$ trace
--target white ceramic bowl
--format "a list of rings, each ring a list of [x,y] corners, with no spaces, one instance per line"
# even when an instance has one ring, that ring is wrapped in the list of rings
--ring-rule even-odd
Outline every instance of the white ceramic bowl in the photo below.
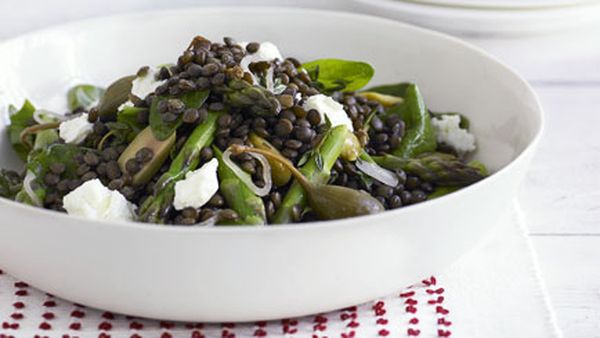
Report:
[[[198,8],[143,13],[83,21],[25,35],[0,45],[0,104],[19,103],[27,97],[40,106],[59,110],[64,103],[64,94],[70,83],[87,82],[105,85],[118,76],[135,71],[141,65],[155,65],[175,60],[194,35],[201,34],[213,39],[234,35],[239,41],[268,40],[276,43],[285,54],[308,60],[324,56],[370,61],[376,68],[374,83],[413,81],[420,85],[430,109],[463,112],[470,118],[480,148],[475,156],[495,172],[491,177],[447,197],[372,216],[309,224],[259,227],[186,228],[142,224],[92,221],[29,207],[0,198],[0,267],[41,289],[72,301],[126,314],[175,320],[220,321],[249,321],[302,315],[340,308],[389,294],[426,276],[441,271],[476,244],[507,209],[524,174],[541,131],[543,114],[535,94],[523,79],[490,56],[453,38],[393,21],[368,16],[299,9],[274,9]],[[17,163],[4,136],[0,140],[0,156],[3,167]],[[6,127],[6,114],[3,110],[2,129]]]

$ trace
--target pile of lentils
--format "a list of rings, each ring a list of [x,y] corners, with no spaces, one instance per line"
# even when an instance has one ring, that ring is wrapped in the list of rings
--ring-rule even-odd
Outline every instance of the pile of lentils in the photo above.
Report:
[[[253,83],[254,77],[241,71],[240,62],[244,56],[257,52],[261,45],[253,41],[242,47],[232,38],[226,37],[222,43],[200,38],[195,39],[179,58],[175,65],[161,67],[156,78],[166,82],[145,98],[130,98],[135,106],[142,109],[138,112],[137,122],[144,126],[149,124],[148,110],[157,95],[177,95],[201,89],[210,89],[210,96],[199,109],[186,107],[183,101],[175,98],[162,101],[158,108],[164,122],[171,122],[182,116],[183,125],[178,133],[174,154],[182,147],[191,131],[206,119],[209,111],[225,111],[222,89],[233,77]],[[307,97],[321,93],[317,85],[301,67],[301,63],[295,57],[272,61],[268,66],[273,67],[274,83],[284,87],[276,96],[280,109],[279,115],[266,117],[251,116],[233,108],[218,118],[214,144],[222,151],[232,144],[251,145],[247,138],[251,132],[267,140],[295,165],[309,151],[315,148],[322,139],[327,128],[316,109],[307,111],[302,107]],[[136,187],[132,186],[132,178],[153,155],[151,149],[143,148],[127,163],[125,173],[120,170],[117,160],[128,144],[122,139],[110,136],[112,121],[102,120],[93,108],[89,112],[89,120],[94,123],[93,133],[86,139],[86,146],[92,149],[102,145],[99,151],[79,154],[75,159],[78,165],[75,178],[64,178],[65,165],[54,164],[44,179],[47,185],[55,188],[47,195],[44,203],[47,208],[62,210],[62,197],[85,181],[98,178],[111,190],[118,190],[131,202],[141,205],[146,197],[154,192],[158,177],[168,169],[168,161],[148,184]],[[335,92],[331,96],[342,105],[353,123],[354,130],[363,132],[358,138],[364,140],[366,151],[372,155],[382,154],[398,146],[403,136],[405,127],[403,121],[395,116],[383,118],[384,106],[352,92]],[[423,201],[434,187],[400,171],[396,172],[400,183],[395,187],[389,187],[372,180],[366,182],[364,175],[350,162],[339,159],[332,170],[330,183],[367,191],[389,209]],[[222,218],[234,220],[238,218],[220,193],[216,193],[206,205],[200,208],[187,208],[181,211],[171,210],[167,218],[168,223],[189,225],[208,220],[218,211]],[[241,168],[251,175],[257,185],[261,187],[262,168],[255,159],[246,153],[235,158]],[[272,218],[290,184],[283,187],[273,186],[271,193],[263,198],[268,220]],[[294,221],[314,221],[314,214],[295,208]],[[201,151],[201,165],[213,158],[213,150],[209,146]],[[139,70],[138,75],[144,74],[149,69],[145,67]]]

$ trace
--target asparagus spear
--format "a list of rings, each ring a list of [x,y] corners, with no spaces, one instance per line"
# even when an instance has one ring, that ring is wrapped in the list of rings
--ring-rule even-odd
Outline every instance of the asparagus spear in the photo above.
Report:
[[[139,214],[142,221],[154,223],[163,223],[166,213],[170,210],[174,196],[174,187],[176,182],[184,178],[187,173],[195,169],[199,163],[199,154],[203,148],[211,145],[216,129],[216,121],[221,113],[210,112],[207,119],[201,124],[194,129],[178,154],[172,162],[168,171],[163,174],[155,185],[154,190],[154,194],[146,199],[142,205]]]
[[[332,167],[339,156],[346,141],[348,131],[345,126],[341,125],[329,130],[322,142],[310,159],[300,170],[308,180],[313,183],[323,183],[327,182]],[[273,223],[279,224],[286,223],[291,223],[293,219],[293,209],[296,205],[302,208],[306,205],[306,198],[302,186],[295,180],[284,197],[284,198],[279,208],[273,218]]]
[[[240,217],[239,224],[252,225],[264,225],[266,222],[266,216],[264,204],[261,198],[255,195],[234,173],[228,166],[223,163],[221,151],[217,148],[213,147],[215,155],[219,161],[218,171],[218,175],[220,179],[220,191],[223,196],[231,208],[237,212]]]
[[[482,179],[486,176],[478,169],[462,162],[454,155],[436,152],[423,154],[414,158],[403,158],[391,155],[377,156],[373,157],[374,161],[383,167],[394,170],[400,169],[410,174],[415,175],[426,181],[434,183],[440,186],[466,186]]]
[[[224,99],[227,106],[244,109],[250,112],[251,114],[261,116],[274,116],[278,115],[281,109],[281,105],[274,95],[268,90],[260,86],[252,85],[241,79],[233,79],[229,81],[228,86],[221,89],[224,93]]]

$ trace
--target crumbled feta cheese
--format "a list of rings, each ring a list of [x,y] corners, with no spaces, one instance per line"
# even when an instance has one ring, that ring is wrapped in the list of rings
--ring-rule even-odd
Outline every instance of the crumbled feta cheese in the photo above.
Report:
[[[194,171],[187,173],[185,179],[177,182],[175,185],[175,195],[173,204],[176,210],[181,210],[187,207],[199,208],[208,202],[219,189],[219,183],[217,175],[218,161],[215,157],[212,160],[206,163],[200,168]]]
[[[88,121],[88,113],[84,113],[79,116],[62,122],[59,126],[59,135],[66,143],[73,144],[78,144],[84,141],[87,136],[93,131],[93,124]]]
[[[354,131],[352,122],[345,111],[342,104],[339,103],[332,98],[323,94],[319,94],[308,97],[303,105],[303,109],[307,111],[314,109],[320,113],[322,122],[325,123],[325,116],[330,120],[332,128],[339,125],[345,125],[349,131]]]
[[[282,60],[283,58],[277,46],[270,42],[263,42],[255,53],[251,54],[248,53],[240,62],[240,66],[244,72],[249,72],[252,76],[255,84],[260,83],[259,79],[250,71],[249,66],[252,63],[264,61],[270,62],[276,59]],[[285,88],[285,86],[279,86],[275,89],[273,67],[270,67],[265,74],[265,88],[270,91],[276,94],[280,94]],[[248,43],[246,42],[242,42],[238,44],[244,49]]]
[[[463,154],[475,150],[475,137],[465,129],[460,128],[460,116],[456,115],[443,115],[440,117],[436,117],[432,118],[431,122],[436,133],[437,143],[444,143],[452,147],[459,153]]]
[[[283,60],[283,58],[277,46],[272,43],[267,41],[260,44],[259,49],[255,53],[251,54],[248,53],[240,62],[241,68],[246,72],[250,72],[249,68],[248,68],[251,63],[263,61],[272,61],[276,59]],[[238,44],[243,48],[247,45],[246,41]]]
[[[143,100],[148,94],[153,93],[156,89],[158,87],[166,82],[166,80],[157,81],[156,79],[157,71],[152,68],[148,68],[145,74],[140,74],[132,81],[132,85],[131,94]]]
[[[107,220],[134,220],[136,206],[128,202],[124,196],[117,191],[113,191],[104,186],[99,179],[94,179],[85,182],[80,186],[63,197],[63,206],[69,215],[74,215],[92,219]]]

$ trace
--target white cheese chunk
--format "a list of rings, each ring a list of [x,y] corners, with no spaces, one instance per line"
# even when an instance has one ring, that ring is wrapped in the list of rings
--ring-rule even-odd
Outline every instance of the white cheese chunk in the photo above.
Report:
[[[250,64],[255,62],[266,61],[270,62],[276,59],[283,60],[283,58],[277,46],[270,42],[266,41],[266,42],[261,43],[259,48],[256,52],[251,54],[249,53],[240,61],[240,65],[243,70],[250,73],[249,67]],[[238,44],[243,48],[247,45],[246,41]]]
[[[244,72],[248,72],[252,75],[255,85],[261,81],[250,71],[249,66],[252,63],[264,61],[270,62],[277,59],[282,60],[283,58],[277,46],[272,43],[267,41],[260,44],[259,48],[256,52],[251,54],[249,52],[240,62],[240,66]],[[273,67],[270,67],[265,74],[266,83],[264,84],[266,89],[279,95],[285,88],[285,86],[279,86],[279,88],[275,88]],[[244,49],[248,43],[246,42],[242,42],[238,44]]]
[[[157,71],[152,68],[148,68],[145,74],[139,75],[132,81],[132,85],[131,94],[143,100],[148,94],[153,93],[156,89],[158,87],[166,82],[166,80],[162,80],[158,81],[156,79]]]
[[[62,122],[59,126],[59,135],[66,143],[73,144],[78,144],[84,141],[87,136],[93,131],[93,124],[88,121],[88,113],[84,113],[79,116]]]
[[[345,111],[342,104],[339,103],[332,98],[323,94],[319,94],[308,97],[303,105],[303,109],[307,111],[314,109],[320,113],[322,122],[325,123],[325,116],[330,120],[332,128],[339,125],[345,125],[349,131],[354,131],[352,122]]]
[[[133,220],[135,216],[135,211],[136,207],[125,198],[122,194],[117,191],[113,191],[104,186],[99,179],[94,179],[85,182],[80,186],[63,197],[63,205],[68,214],[92,219],[105,220]]]
[[[472,151],[476,149],[474,135],[470,133],[465,129],[460,128],[460,116],[456,115],[443,115],[439,117],[432,118],[431,122],[436,134],[437,142],[440,143],[444,143],[452,147],[459,153],[463,154]]]
[[[219,189],[219,183],[217,175],[218,161],[215,157],[212,160],[206,163],[200,168],[194,171],[187,173],[185,179],[177,182],[175,185],[175,195],[173,204],[176,210],[181,210],[187,207],[199,208],[208,202]]]

